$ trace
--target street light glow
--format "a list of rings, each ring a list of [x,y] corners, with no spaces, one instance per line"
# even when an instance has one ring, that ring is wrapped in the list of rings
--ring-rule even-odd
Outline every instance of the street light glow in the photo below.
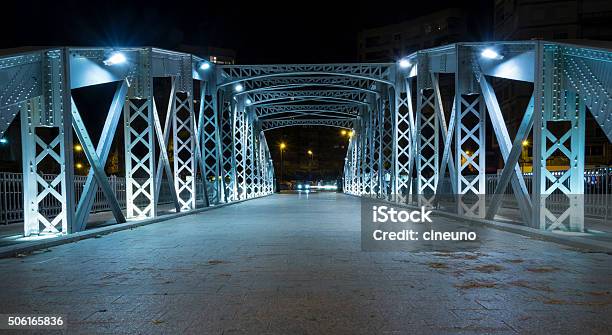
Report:
[[[280,149],[283,150],[286,148],[286,144],[283,142],[281,142],[280,145]]]
[[[80,144],[76,144],[74,147],[74,151],[77,152],[83,151],[82,150],[82,146]]]
[[[245,103],[247,104],[245,105],[251,105],[252,104],[252,100],[247,98]]]
[[[309,156],[310,154],[312,156],[313,154],[312,150],[308,150],[307,152]]]
[[[106,66],[110,66],[118,64],[124,63],[128,60],[127,59],[123,53],[119,52],[114,52],[105,60],[103,62]]]
[[[399,62],[400,69],[401,68],[405,68],[403,69],[410,67],[411,63],[408,59],[401,59]]]
[[[481,52],[481,56],[484,58],[493,59],[501,59],[502,57],[494,50],[490,48],[486,48]]]
[[[529,141],[528,140],[524,140],[522,143],[523,146],[525,147],[529,145]]]
[[[76,163],[75,166],[77,169],[80,169],[84,166],[80,163]]]
[[[8,141],[6,138],[1,138],[0,141],[1,144],[5,144],[9,142]]]
[[[244,89],[243,85],[239,83],[234,86],[234,90],[237,92],[242,92]]]
[[[341,133],[342,137],[343,136],[347,135],[347,131],[343,129],[342,129],[340,133]]]
[[[205,61],[203,61],[200,66],[201,71],[202,70],[206,70],[210,69],[211,66],[209,62]]]

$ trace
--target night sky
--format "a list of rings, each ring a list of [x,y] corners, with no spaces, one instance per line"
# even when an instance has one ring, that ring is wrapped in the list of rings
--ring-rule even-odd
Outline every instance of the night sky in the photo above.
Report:
[[[357,61],[357,34],[363,29],[395,23],[450,7],[462,7],[470,10],[472,18],[469,27],[471,40],[486,40],[491,38],[490,25],[493,0],[459,1],[354,1],[343,2],[329,1],[300,1],[274,2],[252,1],[241,3],[237,1],[194,2],[180,1],[41,1],[13,1],[3,4],[3,13],[0,27],[3,32],[0,48],[28,46],[152,46],[176,50],[180,44],[229,48],[235,50],[238,64],[309,63],[353,62]],[[286,163],[288,168],[286,178],[302,178],[305,165],[303,158],[308,149],[317,153],[317,166],[321,177],[329,178],[336,173],[341,173],[345,150],[345,139],[340,136],[338,129],[286,128],[271,132],[267,136],[275,162],[279,164],[278,145],[282,140],[291,144]],[[89,117],[84,115],[87,124]]]
[[[278,2],[250,1],[242,3],[238,1],[84,1],[8,1],[3,4],[1,26],[3,33],[2,42],[3,48],[30,45],[121,46],[150,46],[174,48],[180,44],[207,45],[235,49],[240,64],[271,63],[305,63],[350,62],[356,60],[357,34],[362,29],[393,23],[427,14],[448,7],[463,7],[471,10],[473,17],[471,31],[474,40],[488,40],[491,34],[487,32],[493,0],[457,1],[294,1]]]

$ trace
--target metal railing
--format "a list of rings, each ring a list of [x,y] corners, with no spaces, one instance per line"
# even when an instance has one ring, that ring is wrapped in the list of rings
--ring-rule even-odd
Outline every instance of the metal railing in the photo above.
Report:
[[[22,222],[24,210],[23,201],[23,182],[21,173],[16,173],[0,172],[0,224],[6,224],[18,222]],[[109,183],[121,207],[125,209],[126,203],[126,182],[124,177],[108,176]],[[56,216],[61,210],[61,204],[53,197],[46,197],[41,203],[40,213],[48,217]],[[91,213],[109,211],[110,208],[102,191],[99,187],[94,198],[94,202],[92,206]],[[158,204],[167,204],[172,202],[168,181],[164,180],[161,185]],[[75,201],[77,205],[81,195],[87,178],[86,176],[76,175],[74,177]],[[203,184],[199,178],[196,181],[196,200],[203,200]],[[216,195],[216,189],[211,182],[207,182],[209,199],[215,199]],[[42,175],[45,180],[50,181],[54,179],[56,175]]]
[[[607,220],[612,219],[612,168],[606,167],[585,170],[584,177],[584,212],[586,216],[596,218]],[[562,210],[567,205],[568,197],[559,191],[556,191],[546,197],[547,207],[551,210]],[[504,193],[507,196],[503,198],[502,208],[511,209],[519,209],[513,194],[513,189],[509,183]],[[486,195],[490,195],[494,194],[499,180],[500,174],[487,174],[485,187]],[[448,175],[440,179],[439,191],[443,194],[452,194],[450,182]],[[528,193],[532,193],[532,173],[525,173],[523,176]],[[559,176],[564,172],[552,172],[553,175]],[[470,176],[466,176],[466,179],[471,180]]]

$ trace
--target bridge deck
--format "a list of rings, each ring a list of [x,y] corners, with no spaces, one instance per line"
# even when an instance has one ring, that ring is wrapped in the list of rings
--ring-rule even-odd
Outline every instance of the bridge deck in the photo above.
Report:
[[[489,240],[478,253],[372,253],[360,251],[359,199],[341,194],[326,193],[309,195],[282,194],[254,200],[200,214],[188,216],[57,247],[27,257],[0,260],[0,313],[30,312],[67,314],[71,333],[198,333],[369,333],[385,331],[426,333],[469,332],[500,333],[575,333],[584,329],[605,333],[612,325],[612,296],[608,289],[612,272],[609,255],[577,252],[551,243],[495,230],[488,233]]]

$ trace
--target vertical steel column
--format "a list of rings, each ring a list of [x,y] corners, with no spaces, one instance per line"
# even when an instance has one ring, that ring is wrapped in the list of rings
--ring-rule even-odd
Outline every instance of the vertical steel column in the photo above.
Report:
[[[236,177],[236,173],[234,161],[234,146],[233,141],[234,114],[232,111],[232,103],[225,98],[225,92],[221,91],[218,105],[221,109],[221,144],[222,164],[221,168],[224,187],[222,189],[225,202],[230,202],[236,200],[236,186],[235,181]]]
[[[240,97],[234,104],[232,109],[233,111],[233,149],[234,156],[233,159],[233,163],[235,167],[235,178],[236,200],[241,200],[246,199],[246,172],[245,174],[246,166],[246,129],[248,126],[245,113],[244,104],[244,98]]]
[[[191,75],[187,78],[172,78],[173,85],[177,85],[173,101],[172,112],[174,172],[174,185],[181,211],[188,211],[195,208],[196,193],[195,182],[195,174],[196,170],[195,161],[195,145],[194,140],[195,136],[193,120],[194,120],[192,83]]]
[[[274,172],[273,163],[267,142],[264,134],[262,130],[261,135],[264,150],[265,172],[266,194],[272,194],[274,191]]]
[[[201,135],[201,155],[203,162],[205,179],[204,186],[211,182],[213,187],[209,195],[209,201],[212,203],[218,203],[222,200],[221,195],[221,162],[219,130],[219,119],[216,106],[216,97],[215,90],[212,83],[204,81],[202,83],[200,102],[199,128]]]
[[[255,167],[255,153],[254,146],[255,146],[252,117],[249,113],[248,108],[245,108],[244,117],[245,122],[244,127],[244,172],[244,178],[245,182],[244,189],[244,198],[247,199],[254,197],[256,192]]]
[[[395,89],[387,87],[383,96],[383,108],[381,112],[380,136],[381,148],[381,187],[380,194],[389,201],[395,192],[395,182],[396,140],[395,117],[396,112],[395,107]]]
[[[370,115],[370,152],[370,182],[371,194],[376,196],[380,195],[381,185],[381,175],[382,171],[381,166],[381,147],[380,124],[382,109],[382,102],[380,98],[376,98],[372,112]]]
[[[136,68],[137,72],[135,80],[128,92],[128,99],[124,105],[124,125],[126,177],[126,196],[127,218],[151,218],[156,216],[156,203],[157,196],[154,183],[155,172],[154,159],[155,155],[154,134],[153,95],[151,68],[151,49],[144,49],[139,52]]]
[[[367,108],[363,108],[364,116],[362,120],[362,128],[361,135],[362,133],[361,144],[362,149],[361,152],[362,157],[361,162],[361,175],[362,179],[361,186],[361,194],[370,195],[372,192],[372,174],[371,163],[372,159],[371,136],[371,128],[372,108],[370,104]]]
[[[59,233],[66,234],[79,230],[74,225],[74,195],[72,145],[73,147],[71,106],[70,102],[69,67],[65,50],[57,49],[41,52],[42,66],[42,95],[30,99],[20,105],[21,123],[21,133],[23,160],[24,206],[24,236],[45,233]],[[41,211],[39,204],[49,198],[60,204],[61,211],[55,216]],[[53,179],[49,180],[43,176],[45,172],[58,173]],[[54,165],[54,171],[42,171],[46,167],[50,167],[49,161]]]
[[[362,134],[363,130],[362,123],[362,118],[360,115],[355,122],[355,126],[353,134],[355,140],[353,161],[354,179],[352,192],[356,195],[361,195],[362,191],[362,174],[361,163],[362,155],[361,151],[363,147],[362,142],[363,137]]]
[[[485,217],[485,209],[484,198],[486,182],[485,159],[486,155],[485,146],[485,135],[486,105],[483,100],[479,85],[473,72],[473,63],[478,61],[474,59],[473,50],[460,46],[457,50],[458,66],[455,81],[455,93],[456,119],[455,146],[457,171],[456,173],[458,201],[458,210],[460,215]]]
[[[352,139],[351,139],[348,146],[347,151],[345,155],[343,169],[343,182],[342,186],[343,188],[343,192],[346,193],[350,194],[350,191],[348,191],[350,187],[350,182],[349,180],[351,177],[349,172],[350,168],[350,163],[349,158],[352,145]]]
[[[418,54],[418,61],[417,92],[417,106],[416,127],[418,134],[418,142],[417,151],[418,155],[416,171],[417,175],[417,192],[420,196],[418,200],[422,200],[426,205],[431,205],[430,203],[436,191],[438,182],[439,160],[438,161],[439,145],[438,133],[439,129],[439,122],[436,111],[436,101],[429,71],[427,65],[427,56]]]
[[[532,225],[545,230],[555,230],[584,231],[584,157],[585,135],[585,108],[584,101],[575,93],[564,89],[562,72],[565,65],[564,56],[557,46],[538,43],[536,55],[535,99],[534,114],[533,189],[532,193],[533,213]],[[567,208],[560,213],[554,212],[547,206],[547,200],[552,193],[561,193],[567,197]],[[554,173],[548,169],[547,162],[556,153],[564,155],[569,165],[566,171]]]
[[[412,120],[412,107],[411,94],[407,90],[408,86],[407,79],[398,74],[395,93],[395,136],[396,140],[395,149],[395,169],[396,177],[394,181],[396,191],[397,201],[404,203],[408,201],[408,197],[411,192],[412,169],[412,133],[413,129]]]

